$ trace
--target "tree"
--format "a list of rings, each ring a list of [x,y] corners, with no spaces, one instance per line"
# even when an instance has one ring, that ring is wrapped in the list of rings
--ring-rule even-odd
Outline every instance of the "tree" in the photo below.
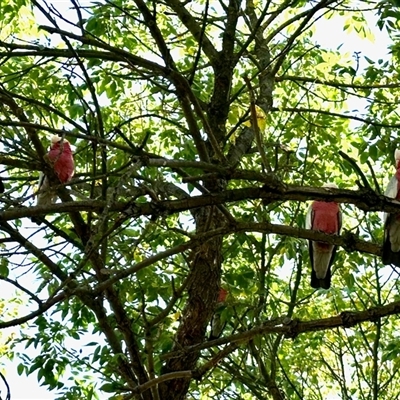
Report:
[[[398,144],[398,43],[393,39],[389,60],[366,60],[368,66],[360,67],[361,53],[356,58],[318,45],[313,35],[316,22],[342,16],[348,19],[337,31],[355,29],[362,38],[371,35],[366,18],[371,13],[379,14],[379,27],[395,37],[399,12],[392,3],[339,1],[335,0],[266,2],[212,1],[106,1],[81,4],[71,0],[67,7],[38,0],[1,3],[3,20],[0,32],[1,175],[7,188],[1,199],[0,229],[3,238],[1,275],[29,297],[30,312],[0,322],[0,328],[21,325],[21,343],[38,354],[20,353],[19,373],[38,373],[38,379],[62,399],[97,398],[101,390],[111,398],[157,400],[194,398],[233,399],[321,399],[333,393],[342,398],[399,398],[397,319],[400,309],[396,271],[381,264],[382,223],[378,211],[399,212],[399,205],[383,196],[381,189],[394,172],[393,153]],[[52,176],[60,202],[49,206],[35,206],[34,184],[40,171],[53,175],[46,154],[50,136],[63,135],[75,148],[76,173],[70,184],[61,184]],[[310,289],[310,265],[305,238],[339,245],[330,291]],[[340,237],[303,229],[308,199],[340,202],[345,225]],[[211,319],[216,311],[225,327],[221,338],[209,340]],[[229,292],[225,302],[217,301],[221,287]],[[340,189],[321,188],[327,181],[336,183]],[[38,227],[30,222],[31,217],[42,220]]]

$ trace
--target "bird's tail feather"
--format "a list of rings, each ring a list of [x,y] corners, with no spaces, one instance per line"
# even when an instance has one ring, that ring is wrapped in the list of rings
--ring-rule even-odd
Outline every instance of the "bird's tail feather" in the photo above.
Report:
[[[384,265],[389,265],[391,264],[400,267],[400,251],[398,252],[393,252],[391,248],[391,244],[389,238],[386,238],[386,239],[383,245],[382,254],[382,261]]]
[[[331,270],[332,269],[328,268],[326,275],[323,279],[319,279],[316,274],[314,270],[312,268],[311,275],[311,287],[318,289],[318,288],[329,289],[331,284]]]

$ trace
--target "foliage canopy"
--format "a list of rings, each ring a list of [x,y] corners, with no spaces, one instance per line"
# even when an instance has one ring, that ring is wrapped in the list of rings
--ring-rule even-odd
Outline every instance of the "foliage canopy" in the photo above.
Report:
[[[398,144],[399,63],[398,24],[400,14],[394,3],[367,1],[238,1],[123,0],[52,2],[19,0],[1,3],[0,52],[0,162],[6,191],[1,198],[1,279],[28,300],[29,310],[14,318],[2,318],[0,328],[21,325],[21,343],[29,349],[19,353],[18,373],[37,373],[39,381],[58,394],[58,399],[97,398],[102,393],[113,399],[323,399],[331,395],[345,399],[398,398],[400,394],[398,321],[394,315],[400,313],[396,271],[381,264],[382,223],[379,212],[400,209],[380,194],[393,172],[393,153]],[[374,60],[317,45],[316,25],[331,19],[340,20],[336,30],[356,31],[363,38],[372,37],[366,18],[377,14],[379,27],[392,39],[388,60]],[[45,156],[50,136],[63,135],[74,147],[76,173],[70,185],[57,185],[59,202],[48,207],[35,207],[35,183],[41,170],[52,174]],[[306,238],[339,245],[331,289],[314,291],[309,285],[309,258]],[[334,200],[341,203],[345,230],[339,238],[303,229],[308,200]],[[221,338],[209,341],[211,320],[216,313],[224,329]],[[217,302],[221,286],[229,292],[225,302]],[[336,182],[338,190],[321,189],[325,182]],[[29,221],[32,216],[43,220],[39,227]]]

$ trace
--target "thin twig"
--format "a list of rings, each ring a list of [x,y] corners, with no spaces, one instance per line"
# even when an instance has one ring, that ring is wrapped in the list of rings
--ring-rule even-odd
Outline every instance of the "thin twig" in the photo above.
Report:
[[[0,371],[0,376],[2,379],[7,389],[7,394],[5,400],[11,400],[11,393],[10,388],[6,379],[2,373]],[[1,400],[1,397],[0,399]]]
[[[369,160],[367,159],[366,161],[370,171],[373,181],[374,181],[375,189],[378,194],[382,194],[381,191],[380,186],[378,182],[375,174],[374,169],[371,164]]]
[[[244,79],[248,88],[250,99],[251,121],[255,134],[257,146],[265,169],[269,172],[271,172],[271,168],[269,164],[265,153],[258,123],[257,114],[255,106],[255,102],[254,93],[249,78],[245,76]]]
[[[339,150],[339,152],[338,152],[340,156],[350,163],[353,168],[357,173],[360,177],[363,183],[364,188],[368,189],[372,191],[372,189],[367,179],[356,162],[355,160],[354,160],[349,156],[345,153],[343,151]]]

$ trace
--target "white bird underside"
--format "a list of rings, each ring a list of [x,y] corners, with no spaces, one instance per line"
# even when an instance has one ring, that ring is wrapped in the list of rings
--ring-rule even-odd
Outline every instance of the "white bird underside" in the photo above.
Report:
[[[384,239],[382,251],[382,261],[384,265],[394,265],[400,268],[400,214],[383,213],[384,225]],[[397,172],[390,180],[384,194],[391,199],[395,199],[398,203],[397,197],[398,199],[399,188],[398,175],[400,167],[400,150],[396,149],[394,157],[395,159],[395,164]]]
[[[393,216],[390,223],[389,228],[386,233],[387,234],[389,235],[390,242],[391,246],[391,250],[394,252],[399,252],[400,250],[400,221],[395,217],[397,216]]]
[[[46,206],[55,203],[57,196],[54,190],[51,190],[50,187],[49,182],[46,176],[41,172],[39,178],[38,188],[37,195],[37,206]]]
[[[394,199],[397,197],[398,188],[398,184],[396,176],[393,176],[389,182],[389,183],[385,191],[384,195],[389,198]],[[385,223],[389,215],[388,213],[383,213],[384,224]]]
[[[395,199],[397,196],[397,189],[398,191],[397,184],[397,180],[396,176],[393,176],[389,182],[389,183],[385,191],[384,195],[390,198]]]
[[[390,214],[385,212],[383,217],[385,226],[386,227],[385,232],[385,240],[389,236],[391,250],[394,252],[400,251],[400,222],[394,214],[390,219],[390,224],[387,224]],[[396,199],[398,192],[398,182],[396,176],[393,176],[389,182],[384,194],[388,197],[392,199]],[[398,150],[395,151],[398,152]]]

